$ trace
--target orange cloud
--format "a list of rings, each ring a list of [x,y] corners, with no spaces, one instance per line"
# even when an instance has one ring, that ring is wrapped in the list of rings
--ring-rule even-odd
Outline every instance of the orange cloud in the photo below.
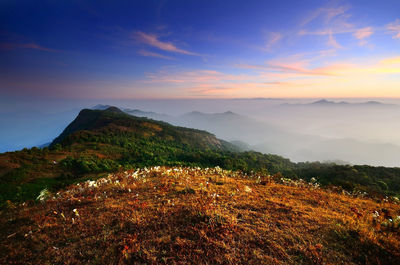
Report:
[[[226,74],[218,71],[212,70],[197,70],[193,71],[184,71],[170,72],[162,71],[155,73],[146,73],[147,80],[142,81],[148,83],[180,83],[193,84],[204,83],[215,83],[227,81],[239,81],[248,80],[253,78],[256,76]]]
[[[392,38],[395,39],[400,39],[400,20],[398,19],[395,20],[395,21],[386,25],[386,28],[389,34],[392,34]]]
[[[373,33],[373,31],[371,27],[366,27],[364,28],[359,29],[355,32],[354,32],[353,36],[359,40],[360,42],[358,43],[362,46],[366,45],[367,43],[367,41],[365,39],[370,37]]]
[[[178,48],[177,46],[170,42],[164,42],[159,40],[157,35],[145,33],[140,31],[138,31],[134,33],[133,38],[138,41],[142,43],[150,46],[155,47],[161,50],[188,55],[193,55],[198,56],[199,54],[182,49]]]
[[[305,67],[310,62],[302,60],[299,61],[294,61],[285,63],[276,61],[270,61],[265,65],[250,65],[246,64],[236,65],[240,68],[247,69],[260,70],[265,72],[280,73],[278,72],[285,73],[291,73],[303,75],[317,76],[331,76],[335,74],[331,73],[324,68],[319,68],[309,69]]]
[[[278,60],[270,61],[265,65],[238,65],[238,67],[246,69],[251,69],[263,71],[265,75],[278,77],[282,78],[286,77],[291,78],[310,76],[318,76],[335,77],[368,74],[391,74],[400,73],[400,57],[393,57],[371,63],[367,63],[361,62],[357,64],[344,62],[337,62],[324,66],[311,68],[309,65],[309,61],[305,60],[290,61],[284,62],[284,59]],[[358,76],[354,76],[355,79]]]
[[[355,37],[360,40],[370,37],[373,33],[372,28],[370,27],[366,27],[364,28],[358,29],[354,34]]]
[[[387,58],[383,60],[363,61],[356,62],[352,59],[351,63],[344,61],[335,62],[317,67],[312,67],[312,59],[304,59],[299,56],[270,61],[263,65],[237,65],[237,67],[249,70],[250,73],[242,74],[233,74],[208,69],[187,71],[176,71],[168,68],[155,73],[148,73],[143,81],[135,87],[146,87],[151,91],[155,90],[159,93],[164,93],[169,96],[174,95],[182,97],[293,97],[400,97],[398,86],[400,70],[400,56]]]

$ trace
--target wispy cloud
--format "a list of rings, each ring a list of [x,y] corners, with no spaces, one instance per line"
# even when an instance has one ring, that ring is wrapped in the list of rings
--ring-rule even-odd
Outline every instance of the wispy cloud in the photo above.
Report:
[[[374,33],[371,27],[364,27],[366,28],[361,28],[355,31],[353,35],[353,36],[359,40],[359,44],[362,46],[366,45],[367,44],[367,40],[366,39],[368,38]]]
[[[300,24],[301,28],[298,32],[299,36],[311,35],[322,36],[326,36],[327,38],[326,44],[329,47],[336,49],[343,48],[338,42],[335,35],[339,34],[350,33],[354,33],[356,30],[355,26],[349,22],[350,15],[348,12],[350,6],[338,6],[336,7],[325,7],[319,8],[310,13]]]
[[[265,46],[265,50],[269,52],[272,50],[273,46],[279,42],[282,38],[283,37],[281,33],[275,32],[271,32],[266,36],[268,36],[267,39]]]
[[[137,41],[146,45],[157,48],[161,50],[170,52],[183,54],[188,55],[199,56],[199,54],[186,50],[177,47],[176,45],[171,42],[167,42],[159,40],[159,36],[158,36],[154,34],[138,31],[134,33],[132,37]]]
[[[141,49],[143,50],[139,50],[138,53],[139,55],[147,57],[152,57],[164,59],[171,60],[175,60],[175,58],[163,55],[158,53],[152,52],[145,50]]]
[[[141,81],[142,86],[151,86],[162,87],[170,89],[174,91],[179,91],[180,96],[219,97],[232,97],[238,95],[244,96],[246,89],[253,91],[273,85],[274,84],[263,84],[259,79],[259,74],[252,75],[242,74],[231,74],[209,69],[193,70],[164,69],[157,72],[149,73],[146,74],[146,79]],[[268,80],[263,80],[263,82],[268,82]]]
[[[314,67],[306,60],[300,58],[292,61],[281,58],[273,61],[269,61],[262,65],[240,65],[237,67],[253,70],[259,73],[259,78],[256,80],[266,80],[266,83],[272,83],[272,86],[279,89],[270,92],[277,96],[284,95],[289,91],[294,96],[318,95],[321,96],[357,96],[361,92],[370,96],[376,96],[385,94],[390,95],[398,95],[398,78],[396,78],[400,73],[400,56],[395,56],[382,60],[370,58],[369,60],[362,58],[356,61],[354,59],[350,61],[339,61],[331,62],[319,67]],[[375,87],[381,87],[378,92]]]
[[[289,80],[294,82],[298,82],[304,79],[313,79],[318,77],[320,82],[320,80],[330,80],[334,83],[338,81],[338,79],[357,80],[361,81],[369,79],[376,81],[380,79],[378,77],[374,80],[374,76],[400,74],[400,57],[397,56],[381,60],[353,62],[339,61],[333,62],[322,66],[314,67],[311,66],[310,60],[298,58],[296,59],[291,58],[287,59],[283,58],[279,59],[271,60],[262,65],[245,64],[237,65],[237,67],[244,69],[253,70],[260,73],[259,78],[274,79],[273,82],[285,82]]]
[[[322,7],[315,10],[308,14],[303,20],[300,24],[303,26],[307,25],[316,20],[318,20],[322,19],[325,23],[329,23],[334,19],[339,17],[345,14],[349,8],[348,6],[341,6],[337,7]]]
[[[400,19],[396,19],[395,21],[386,25],[386,30],[387,30],[389,34],[391,34],[393,39],[400,39]]]
[[[34,43],[0,43],[0,49],[5,50],[23,49],[31,49],[49,52],[57,52],[57,50],[52,49],[44,47]]]
[[[342,47],[337,41],[332,32],[330,32],[328,36],[327,45],[330,47],[337,49],[342,48]]]
[[[147,80],[143,82],[158,83],[173,83],[177,84],[182,83],[193,83],[200,84],[220,82],[231,81],[238,81],[249,80],[255,77],[242,74],[236,75],[228,74],[213,70],[197,70],[189,71],[183,70],[185,71],[161,71],[154,73],[146,73]]]
[[[368,44],[367,40],[374,32],[373,27],[368,27],[358,28],[354,27],[350,24],[347,23],[343,26],[339,26],[337,25],[331,28],[325,28],[313,31],[309,31],[305,29],[301,29],[298,33],[298,35],[303,36],[305,35],[328,36],[327,45],[334,48],[341,48],[341,45],[337,41],[335,35],[342,34],[352,34],[355,38],[359,40],[359,45],[364,46]],[[400,35],[400,28],[399,33]]]
[[[278,62],[274,61],[270,61],[265,65],[253,65],[245,64],[237,65],[239,68],[246,69],[256,70],[274,74],[277,73],[291,73],[298,77],[301,76],[330,76],[335,75],[323,68],[308,68],[305,66],[309,63],[302,61],[298,61],[283,63]]]

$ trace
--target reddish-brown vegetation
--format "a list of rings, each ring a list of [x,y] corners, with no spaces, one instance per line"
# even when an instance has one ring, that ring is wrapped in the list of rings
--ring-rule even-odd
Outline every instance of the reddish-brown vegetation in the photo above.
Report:
[[[56,194],[41,196],[49,199],[34,205],[10,205],[0,213],[0,264],[130,264],[134,263],[145,264],[165,263],[172,264],[333,264],[400,264],[400,206],[392,202],[352,197],[321,189],[312,183],[301,182],[289,183],[268,177],[247,176],[240,173],[215,169],[174,168],[156,167],[156,168],[118,173],[96,181],[89,181],[73,186]]]

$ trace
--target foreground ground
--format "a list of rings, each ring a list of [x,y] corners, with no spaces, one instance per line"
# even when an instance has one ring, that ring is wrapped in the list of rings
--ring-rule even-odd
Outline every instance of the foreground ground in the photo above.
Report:
[[[72,186],[54,195],[43,191],[40,197],[42,203],[18,205],[10,204],[0,213],[0,264],[152,264],[157,263],[180,264],[185,263],[208,264],[400,264],[400,205],[392,202],[352,197],[327,190],[319,189],[317,184],[260,176],[249,176],[217,168],[209,169],[155,167],[148,169],[118,173],[96,181],[90,181]]]

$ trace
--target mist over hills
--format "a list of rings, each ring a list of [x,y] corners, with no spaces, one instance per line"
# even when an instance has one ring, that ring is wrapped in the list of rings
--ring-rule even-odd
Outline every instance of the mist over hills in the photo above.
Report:
[[[234,100],[147,100],[105,102],[101,104],[85,103],[95,109],[105,109],[113,105],[131,115],[164,121],[175,125],[206,130],[227,141],[241,141],[248,148],[262,152],[279,154],[296,161],[308,161],[343,160],[353,164],[365,164],[387,166],[399,166],[400,162],[395,157],[399,157],[400,135],[400,124],[396,122],[400,117],[400,109],[397,101],[376,99],[333,99],[237,99]],[[25,147],[40,146],[54,140],[80,110],[76,108],[66,108],[58,101],[50,111],[24,111],[20,108],[16,108],[16,112],[8,112],[0,116],[4,129],[0,131],[1,138],[0,151],[16,150]]]
[[[337,107],[387,107],[400,107],[399,105],[395,104],[384,103],[377,101],[373,100],[362,102],[356,102],[354,103],[346,101],[334,101],[323,99],[322,99],[309,103],[284,103],[281,105],[286,106],[316,106]]]
[[[294,161],[316,161],[335,160],[346,161],[351,164],[364,164],[390,166],[399,166],[400,146],[390,143],[371,142],[350,138],[325,137],[321,136],[293,132],[275,125],[269,124],[264,121],[235,113],[231,111],[227,111],[222,113],[205,113],[198,111],[194,111],[178,116],[163,115],[158,113],[138,110],[132,111],[123,110],[130,114],[168,122],[175,125],[204,130],[211,132],[220,138],[229,141],[237,141],[241,142],[241,148],[267,153],[277,154],[289,158]],[[340,104],[338,103],[326,103],[329,104]],[[367,104],[376,104],[374,103],[364,103]]]
[[[139,117],[146,117],[151,119],[165,121],[167,122],[171,120],[173,118],[169,115],[156,113],[156,112],[143,111],[138,109],[134,109],[134,110],[128,108],[124,108],[123,111],[129,114]]]
[[[175,126],[165,122],[130,115],[115,107],[108,107],[104,110],[82,109],[77,116],[52,143],[48,148],[35,148],[0,154],[0,204],[8,200],[21,201],[35,197],[45,187],[56,190],[67,185],[99,174],[138,167],[163,165],[168,166],[192,166],[208,168],[217,166],[231,170],[240,170],[247,173],[258,172],[262,174],[278,174],[277,178],[285,177],[296,179],[305,179],[318,178],[320,184],[326,186],[332,185],[342,187],[350,192],[365,192],[372,195],[397,195],[400,189],[400,168],[393,168],[362,166],[338,165],[330,163],[322,164],[318,162],[310,163],[295,163],[284,157],[266,151],[258,152],[250,150],[255,148],[242,141],[227,142],[204,130]],[[208,114],[192,112],[182,116],[195,121],[194,116],[199,117],[200,121],[209,115],[213,118],[205,119],[221,126],[237,126],[237,122],[247,125],[253,124],[253,120],[231,112]],[[221,125],[221,121],[228,121]]]
[[[38,110],[25,110],[23,107],[15,111],[0,113],[0,122],[1,126],[0,133],[0,153],[7,151],[20,150],[27,147],[40,146],[45,145],[51,142],[68,124],[76,115],[80,111],[74,109],[66,111],[60,111],[48,113]]]

